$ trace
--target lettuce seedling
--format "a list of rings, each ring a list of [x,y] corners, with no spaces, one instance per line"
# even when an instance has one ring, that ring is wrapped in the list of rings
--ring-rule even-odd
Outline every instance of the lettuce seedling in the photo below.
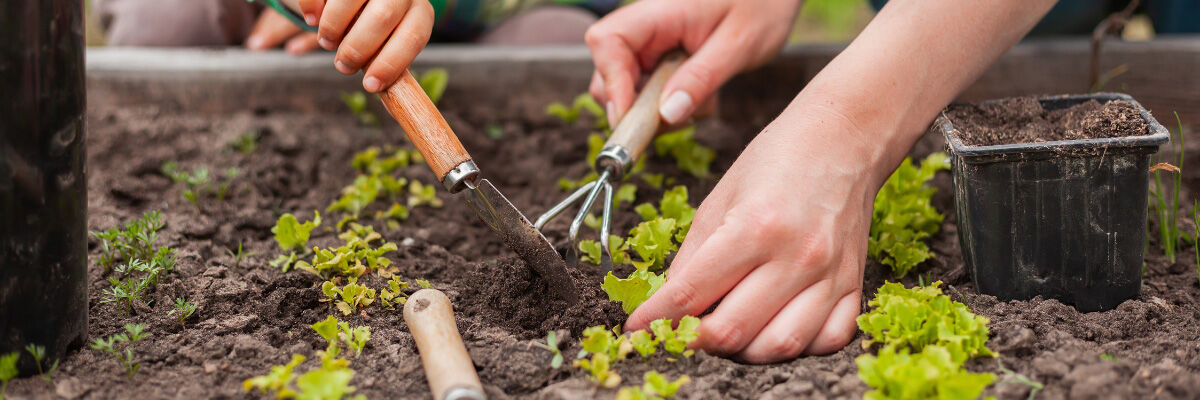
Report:
[[[644,330],[640,330],[629,334],[629,340],[636,352],[644,358],[648,358],[656,352],[658,347],[659,341],[648,332]]]
[[[228,147],[244,155],[248,155],[252,153],[257,149],[260,132],[253,130],[249,130],[228,143]]]
[[[594,326],[585,329],[583,333],[583,338],[580,342],[582,349],[579,355],[603,353],[607,355],[609,360],[614,361],[624,360],[634,349],[632,345],[625,336],[617,334],[603,326]]]
[[[611,370],[611,363],[609,355],[605,353],[594,353],[590,359],[580,359],[574,361],[573,365],[586,371],[590,374],[589,379],[598,385],[604,388],[613,388],[619,385],[621,381],[621,377],[615,372]]]
[[[345,286],[339,287],[332,281],[327,281],[323,283],[321,289],[323,294],[328,298],[322,301],[334,301],[337,309],[345,315],[349,315],[357,311],[358,307],[365,307],[374,302],[376,295],[376,290],[357,283],[357,278],[352,276]]]
[[[558,118],[563,122],[569,124],[575,122],[581,115],[584,110],[593,116],[596,129],[605,130],[609,129],[606,112],[590,94],[585,93],[576,97],[570,106],[557,102],[549,104],[546,109],[547,114],[553,115]]]
[[[686,374],[673,381],[668,380],[665,376],[656,371],[648,371],[643,376],[644,382],[641,388],[644,393],[651,399],[666,399],[674,396],[680,387],[690,382],[690,379]]]
[[[392,276],[388,283],[389,288],[381,289],[379,293],[379,298],[386,308],[393,309],[398,305],[403,306],[407,300],[407,295],[401,290],[409,288],[409,284],[398,276]]]
[[[368,326],[351,327],[347,322],[339,322],[333,315],[329,315],[325,320],[315,323],[310,327],[329,343],[326,353],[337,353],[339,350],[335,348],[340,344],[344,344],[350,349],[354,351],[355,356],[360,355],[367,342],[370,338],[370,330]]]
[[[710,173],[710,166],[715,157],[715,151],[698,143],[694,138],[695,134],[695,126],[690,126],[682,129],[660,135],[654,139],[655,154],[659,156],[671,155],[676,161],[677,166],[681,169],[698,178],[707,178]]]
[[[660,319],[651,322],[650,329],[654,334],[656,340],[662,343],[665,350],[674,355],[678,356],[689,357],[694,354],[694,350],[687,349],[688,345],[698,338],[699,334],[696,330],[699,326],[700,322],[699,318],[692,316],[685,316],[681,318],[677,327],[672,328],[672,320],[668,319]]]
[[[410,209],[420,206],[428,206],[434,208],[439,208],[443,206],[443,201],[437,197],[436,187],[433,185],[425,185],[418,181],[414,180],[409,184],[409,195],[407,199],[407,205]]]
[[[939,231],[943,216],[931,205],[931,199],[937,189],[926,186],[926,182],[933,178],[937,172],[949,168],[947,156],[943,153],[934,153],[923,160],[919,168],[913,166],[911,159],[906,158],[880,189],[875,200],[868,245],[868,253],[871,258],[891,267],[895,276],[900,279],[922,262],[933,256],[924,240]]]
[[[635,207],[635,212],[645,221],[651,221],[661,218],[667,218],[676,220],[678,228],[675,234],[675,242],[682,243],[685,239],[697,210],[689,204],[687,187],[683,186],[677,186],[665,192],[657,208],[646,202]]]
[[[880,350],[878,356],[867,354],[859,356],[855,361],[858,367],[858,376],[869,386],[874,389],[864,395],[864,399],[871,400],[900,399],[973,399],[978,397],[986,387],[995,380],[995,375],[988,373],[970,373],[963,369],[961,364],[953,359],[952,352],[939,345],[928,345],[919,352],[910,354],[910,349],[887,346]]]
[[[294,373],[294,369],[306,360],[305,356],[297,354],[292,356],[291,361],[284,366],[271,366],[269,374],[246,379],[243,383],[244,390],[251,391],[254,389],[258,389],[263,393],[275,392],[280,399],[287,398],[294,398],[297,393],[290,388],[292,382],[295,378]]]
[[[665,281],[665,275],[654,273],[644,269],[640,269],[633,272],[626,278],[617,278],[610,270],[601,285],[611,301],[621,302],[623,310],[628,314],[632,313],[637,307],[657,291]]]
[[[356,154],[352,160],[352,166],[356,169],[369,176],[382,175],[388,175],[399,169],[407,167],[412,163],[421,161],[420,153],[415,150],[407,149],[396,149],[391,155],[384,158],[378,158],[383,151],[378,147],[372,146]]]
[[[432,284],[427,280],[421,279],[417,279],[416,284],[420,287],[424,289],[432,289],[434,288]]]
[[[39,374],[44,381],[48,382],[52,382],[52,375],[57,369],[60,360],[56,360],[47,368],[43,367],[43,362],[45,359],[45,348],[46,347],[30,343],[24,349],[34,358]]]
[[[314,217],[311,221],[301,224],[295,216],[289,213],[282,214],[271,231],[280,247],[283,251],[290,252],[286,255],[281,255],[269,263],[273,267],[280,267],[284,273],[290,270],[300,257],[308,253],[306,246],[312,230],[321,225],[321,220],[319,212],[314,212]]]
[[[377,199],[380,193],[385,188],[379,176],[371,176],[359,175],[351,185],[347,186],[342,189],[342,196],[327,207],[328,212],[338,211],[345,212],[351,215],[356,216],[360,215],[363,210]]]
[[[556,331],[549,331],[547,335],[545,344],[535,342],[534,345],[547,350],[551,352],[553,355],[551,362],[551,367],[555,369],[560,368],[564,362],[564,357],[558,346]]]
[[[127,324],[123,326],[127,333],[116,334],[103,338],[96,338],[90,345],[91,349],[103,351],[115,357],[125,370],[128,378],[132,379],[140,367],[140,362],[134,362],[134,357],[131,348],[133,344],[151,335],[145,331],[145,324]]]
[[[379,118],[367,108],[367,95],[363,92],[344,92],[340,95],[342,101],[361,125],[372,127],[377,127],[381,124]]]
[[[184,298],[176,298],[174,304],[175,308],[169,311],[168,315],[175,315],[177,318],[182,328],[186,329],[185,321],[196,311],[197,307]]]
[[[6,392],[7,383],[18,376],[19,372],[17,365],[20,353],[16,352],[3,355],[0,355],[0,400],[3,400]]]
[[[418,82],[432,102],[436,105],[443,96],[448,85],[449,75],[448,71],[443,68],[432,68],[419,75]]]
[[[638,254],[641,259],[640,261],[631,261],[638,270],[647,270],[656,271],[664,268],[667,256],[678,249],[678,245],[674,240],[679,230],[679,226],[676,220],[669,218],[658,218],[641,223],[630,231],[629,243],[632,250]]]
[[[629,264],[633,261],[628,254],[629,244],[621,237],[614,235],[610,235],[609,240],[609,247],[612,260],[615,265]],[[602,245],[598,240],[580,240],[579,248],[583,255],[581,260],[595,265],[599,265],[601,261],[601,251]]]
[[[857,318],[858,327],[870,337],[863,344],[869,346],[874,343],[880,343],[885,347],[909,348],[919,353],[924,347],[936,344],[948,351],[954,361],[960,364],[971,358],[995,355],[985,346],[989,335],[988,318],[973,314],[966,305],[952,300],[938,289],[942,282],[938,281],[929,286],[906,289],[902,284],[889,282],[884,284],[868,304],[873,309]]]

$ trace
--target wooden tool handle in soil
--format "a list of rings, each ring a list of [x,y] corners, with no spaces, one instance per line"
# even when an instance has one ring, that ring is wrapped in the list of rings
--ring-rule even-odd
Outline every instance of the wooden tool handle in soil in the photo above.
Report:
[[[642,90],[631,107],[622,118],[607,141],[605,146],[617,145],[621,146],[629,153],[630,159],[636,161],[659,129],[661,119],[659,111],[659,100],[662,95],[665,84],[687,57],[682,52],[672,52],[665,56],[644,86]]]
[[[396,83],[380,94],[380,98],[389,112],[399,123],[410,140],[422,155],[439,180],[461,163],[472,160],[470,156],[436,107],[410,72],[406,71]]]
[[[404,307],[404,318],[413,336],[419,351],[430,388],[435,400],[470,399],[484,400],[483,390],[472,361],[458,331],[449,299],[444,293],[435,289],[421,289],[408,298]]]

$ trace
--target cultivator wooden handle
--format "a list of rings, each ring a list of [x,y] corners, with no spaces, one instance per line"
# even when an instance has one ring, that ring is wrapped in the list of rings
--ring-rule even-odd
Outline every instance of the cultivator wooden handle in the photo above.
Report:
[[[431,391],[435,400],[484,400],[484,392],[471,359],[456,326],[450,301],[444,293],[435,289],[421,289],[408,298],[404,307],[404,318],[413,336],[419,351]]]
[[[605,144],[605,148],[616,146],[623,147],[628,154],[628,160],[636,161],[641,155],[660,127],[659,100],[662,96],[665,84],[687,58],[682,52],[673,52],[665,56],[646,83],[633,104],[619,122]]]
[[[471,157],[436,107],[410,72],[406,71],[396,83],[380,94],[380,98],[389,112],[399,123],[410,140],[422,155],[439,180],[443,180],[454,168],[467,161],[471,161]]]

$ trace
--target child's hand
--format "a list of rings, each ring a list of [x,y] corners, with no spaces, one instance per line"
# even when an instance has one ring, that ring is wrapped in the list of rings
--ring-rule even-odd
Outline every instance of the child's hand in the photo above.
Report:
[[[591,27],[585,36],[597,68],[590,87],[591,94],[606,106],[611,127],[615,125],[635,99],[635,88],[643,72],[650,71],[663,53],[682,46],[691,55],[689,59],[667,83],[659,103],[662,118],[671,124],[678,124],[688,117],[715,92],[718,87],[736,73],[763,63],[775,55],[785,42],[800,4],[800,0],[706,0],[642,0],[619,9]]]
[[[318,25],[318,43],[323,49],[336,50],[335,67],[340,72],[349,76],[364,68],[363,88],[369,92],[377,93],[392,85],[407,69],[413,60],[429,40],[434,22],[434,9],[428,0],[300,0],[300,9],[309,25]]]
[[[270,49],[283,45],[288,52],[294,55],[302,54],[317,49],[317,35],[312,33],[304,32],[283,16],[273,10],[268,9],[261,13],[245,43],[245,47],[251,50],[257,51]]]

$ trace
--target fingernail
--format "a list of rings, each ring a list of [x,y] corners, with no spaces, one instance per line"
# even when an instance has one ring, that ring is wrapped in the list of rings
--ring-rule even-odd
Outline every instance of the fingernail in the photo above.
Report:
[[[606,102],[606,112],[609,125],[609,128],[612,129],[616,127],[618,120],[616,113],[615,105],[612,101]]]
[[[382,83],[380,80],[373,76],[368,76],[363,80],[364,87],[368,92],[375,93],[381,89]]]
[[[305,13],[304,18],[307,24],[311,26],[317,26],[318,22],[316,16],[313,14],[306,14]]]
[[[350,69],[346,64],[339,60],[335,61],[335,68],[340,72],[344,74],[353,74],[354,70]]]
[[[693,107],[693,100],[689,94],[681,90],[678,90],[671,94],[667,99],[660,107],[660,114],[666,121],[672,124],[678,123],[684,118],[686,113]]]
[[[336,47],[334,43],[328,39],[324,37],[320,37],[318,40],[319,47],[320,46],[326,50],[334,50]]]
[[[248,49],[255,50],[259,50],[263,45],[264,39],[260,36],[252,36],[246,39],[245,45]]]

